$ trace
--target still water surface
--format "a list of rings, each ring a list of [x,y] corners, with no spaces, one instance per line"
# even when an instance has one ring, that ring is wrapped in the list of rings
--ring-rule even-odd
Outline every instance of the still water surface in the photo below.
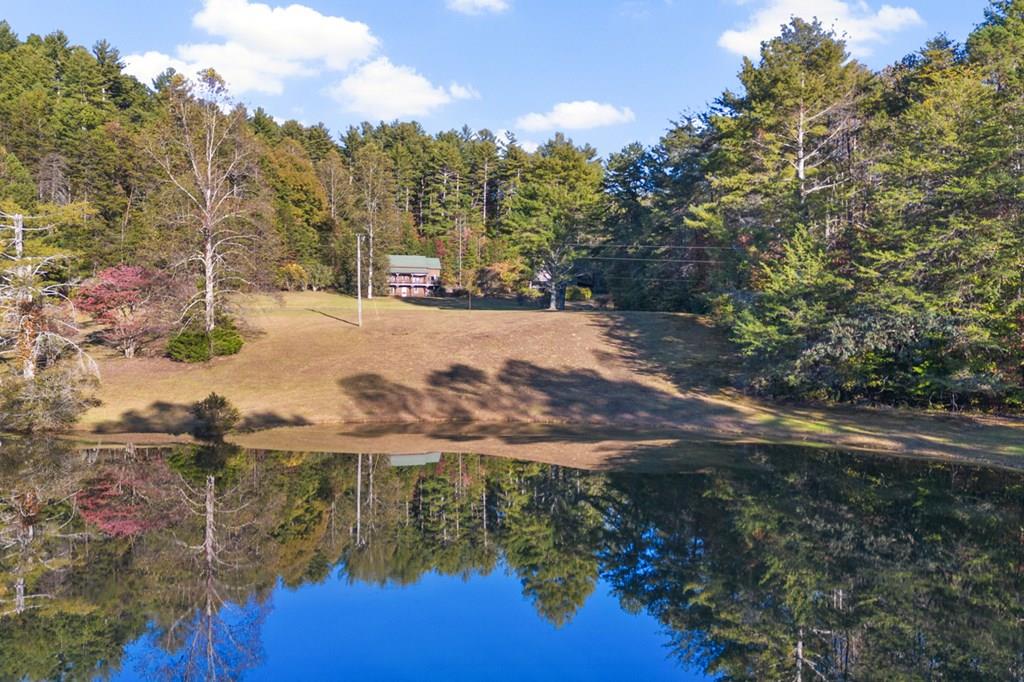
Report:
[[[1024,477],[1019,473],[968,466],[786,448],[746,447],[732,452],[728,464],[650,473],[598,472],[468,454],[431,453],[409,456],[286,453],[219,447],[76,449],[58,442],[5,442],[0,454],[0,679],[359,679],[374,680],[582,679],[691,680],[716,679],[1022,679],[1024,675]]]

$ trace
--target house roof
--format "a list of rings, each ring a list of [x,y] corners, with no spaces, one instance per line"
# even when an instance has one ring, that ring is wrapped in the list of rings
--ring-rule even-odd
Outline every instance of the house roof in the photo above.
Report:
[[[399,455],[389,455],[389,464],[394,467],[413,466],[422,466],[427,464],[438,463],[441,459],[441,452],[432,452],[428,453],[407,454]]]
[[[438,258],[412,255],[388,255],[390,270],[404,273],[411,272],[420,272],[428,270],[441,270],[441,263]]]

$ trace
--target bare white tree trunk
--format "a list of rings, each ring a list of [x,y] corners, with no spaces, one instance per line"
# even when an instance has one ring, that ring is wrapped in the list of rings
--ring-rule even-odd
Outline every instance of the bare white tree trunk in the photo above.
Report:
[[[799,631],[799,636],[796,648],[797,669],[796,680],[798,682],[802,682],[802,671],[804,663],[803,652],[803,631],[802,627]]]
[[[19,577],[15,584],[15,602],[14,610],[15,614],[22,614],[26,609],[25,586],[25,581],[24,577]]]
[[[205,241],[203,257],[204,277],[204,325],[206,333],[210,334],[214,330],[216,322],[216,260],[215,245],[213,239],[208,236]]]
[[[205,523],[204,542],[203,549],[207,566],[211,571],[215,564],[216,554],[215,531],[215,477],[212,475],[208,475],[206,480],[205,499]]]
[[[13,229],[14,235],[15,257],[19,260],[23,258],[24,242],[24,227],[23,216],[19,214],[15,214],[13,217]]]
[[[798,115],[797,138],[796,150],[797,154],[796,170],[800,186],[800,195],[801,201],[804,201],[806,188],[806,167],[805,144],[806,129],[805,128],[805,109],[801,103]]]
[[[371,222],[368,234],[368,241],[369,255],[368,270],[367,293],[367,299],[373,299],[373,284],[374,262],[374,230]]]

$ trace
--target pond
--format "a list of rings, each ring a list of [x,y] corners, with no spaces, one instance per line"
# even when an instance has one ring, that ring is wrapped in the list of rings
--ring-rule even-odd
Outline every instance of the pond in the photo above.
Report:
[[[0,451],[0,679],[307,679],[468,680],[941,679],[1004,680],[1024,677],[1024,474],[1006,470],[789,447],[736,446],[726,463],[646,473],[633,470],[589,471],[519,459],[430,452],[407,455],[306,453],[195,446],[81,448],[57,441],[6,441]]]

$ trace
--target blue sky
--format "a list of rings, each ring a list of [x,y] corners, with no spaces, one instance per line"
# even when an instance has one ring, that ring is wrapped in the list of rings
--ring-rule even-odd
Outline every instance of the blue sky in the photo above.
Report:
[[[322,121],[336,132],[362,120],[416,119],[430,132],[462,126],[514,131],[521,142],[541,142],[560,129],[579,142],[590,142],[606,155],[634,139],[651,145],[680,113],[700,111],[726,87],[734,87],[742,53],[750,53],[790,15],[814,15],[848,35],[855,57],[877,69],[917,49],[930,37],[942,31],[961,41],[982,16],[988,0],[603,0],[305,0],[291,5],[285,0],[192,0],[127,4],[120,0],[0,0],[0,13],[20,35],[63,29],[74,42],[88,45],[105,37],[128,58],[129,70],[146,79],[169,64],[188,71],[209,64],[226,76],[237,98],[251,106],[261,105],[280,120]]]

